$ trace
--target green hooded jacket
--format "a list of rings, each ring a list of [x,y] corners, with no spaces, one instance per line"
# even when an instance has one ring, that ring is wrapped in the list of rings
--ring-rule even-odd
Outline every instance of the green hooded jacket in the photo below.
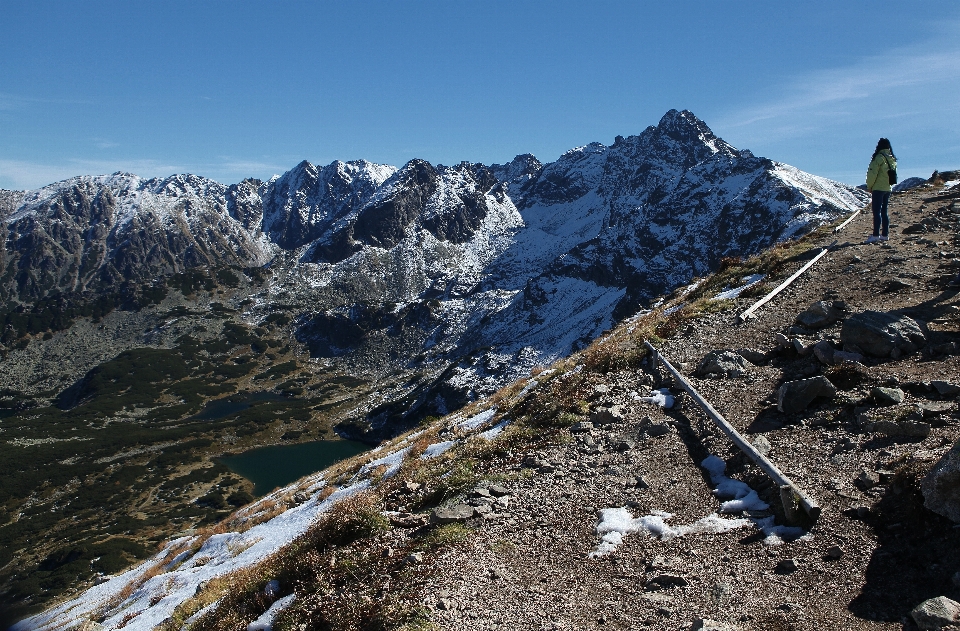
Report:
[[[888,169],[896,169],[897,161],[889,149],[883,149],[874,157],[869,166],[866,178],[866,185],[869,190],[884,191],[891,192],[891,185],[887,174]]]

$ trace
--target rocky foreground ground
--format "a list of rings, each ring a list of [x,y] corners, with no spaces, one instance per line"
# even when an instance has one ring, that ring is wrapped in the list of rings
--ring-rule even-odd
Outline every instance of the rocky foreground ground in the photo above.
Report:
[[[603,509],[625,506],[633,517],[669,512],[668,525],[690,524],[721,509],[713,481],[700,464],[712,453],[727,461],[727,474],[751,484],[771,509],[743,514],[757,522],[770,515],[784,522],[775,489],[683,394],[671,410],[636,399],[650,392],[656,374],[648,370],[612,372],[596,380],[590,397],[593,418],[612,422],[574,426],[569,441],[543,449],[503,469],[520,475],[504,485],[507,508],[493,508],[494,518],[473,518],[478,534],[465,546],[449,548],[434,561],[438,574],[423,592],[437,626],[444,629],[754,629],[758,631],[844,629],[917,629],[911,610],[928,599],[944,596],[960,601],[960,524],[925,508],[919,482],[960,437],[958,424],[960,295],[946,284],[957,271],[957,201],[923,201],[936,193],[926,188],[893,196],[891,240],[866,246],[872,219],[866,211],[838,233],[821,235],[821,247],[838,240],[831,252],[744,325],[734,320],[757,296],[737,299],[736,308],[693,320],[659,347],[664,357],[689,374],[689,380],[713,406],[823,508],[822,516],[793,540],[768,539],[757,526],[663,538],[642,531],[626,535],[615,551],[597,555]],[[827,365],[814,343],[829,339],[829,349],[842,352],[843,320],[868,310],[911,316],[925,333],[923,347],[895,358],[865,356],[856,364]],[[820,397],[791,415],[778,411],[778,393],[783,383],[826,375],[837,389],[834,398]],[[703,356],[717,349],[753,349],[737,371],[697,374]],[[799,327],[796,317],[821,300],[826,307],[828,326]],[[482,505],[487,494],[479,488],[472,503]]]

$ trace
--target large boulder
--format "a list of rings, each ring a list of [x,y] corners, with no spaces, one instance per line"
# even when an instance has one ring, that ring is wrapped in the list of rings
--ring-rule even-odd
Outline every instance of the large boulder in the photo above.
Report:
[[[862,350],[866,353],[878,357],[898,357],[904,353],[914,352],[926,344],[925,335],[915,320],[905,316],[890,313],[871,311],[865,311],[845,319],[841,332],[841,340],[847,346],[853,346]]]
[[[837,389],[824,375],[811,378],[787,382],[782,385],[778,391],[778,408],[781,412],[789,414],[797,413],[803,410],[817,397],[832,397],[836,395]]]
[[[839,301],[818,301],[810,305],[805,311],[800,313],[796,318],[795,323],[807,329],[818,329],[826,327],[845,318],[848,312],[848,308],[845,302]]]
[[[943,596],[925,601],[912,610],[910,614],[921,631],[939,631],[945,627],[953,625],[960,625],[960,603]]]
[[[732,350],[715,350],[708,353],[701,361],[698,366],[696,373],[698,376],[719,375],[726,377],[740,378],[748,376],[747,363],[743,356]]]
[[[960,441],[934,465],[922,481],[921,488],[924,499],[924,504],[927,508],[960,524]]]

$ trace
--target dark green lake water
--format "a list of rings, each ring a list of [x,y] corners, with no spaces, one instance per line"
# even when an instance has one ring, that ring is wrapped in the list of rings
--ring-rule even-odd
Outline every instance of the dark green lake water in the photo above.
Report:
[[[240,454],[218,459],[232,471],[255,483],[254,494],[259,497],[278,487],[286,485],[304,476],[321,470],[339,461],[368,450],[369,446],[358,442],[343,440],[329,440],[297,444],[268,446],[247,451]]]
[[[218,420],[252,407],[254,403],[262,401],[277,401],[287,399],[282,395],[270,392],[258,392],[246,395],[240,394],[211,401],[197,414],[193,416],[190,420]]]

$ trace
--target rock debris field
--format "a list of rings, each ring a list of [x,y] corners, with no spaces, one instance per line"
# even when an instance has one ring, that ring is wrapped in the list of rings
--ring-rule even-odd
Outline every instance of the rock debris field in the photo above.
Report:
[[[433,619],[442,629],[729,629],[782,630],[939,628],[948,622],[950,603],[960,599],[960,524],[924,507],[921,480],[960,438],[958,425],[960,297],[947,283],[958,271],[958,209],[956,200],[923,202],[939,192],[926,186],[891,198],[891,239],[886,244],[862,244],[872,227],[869,209],[821,245],[839,240],[833,250],[744,325],[734,318],[757,298],[737,299],[737,309],[701,317],[662,344],[660,351],[728,421],[824,509],[817,523],[794,530],[762,528],[764,523],[785,521],[775,486],[705,417],[690,397],[673,388],[676,404],[670,410],[639,399],[662,385],[650,369],[609,373],[597,381],[591,400],[592,420],[572,426],[568,442],[527,455],[511,469],[520,475],[499,489],[500,499],[480,487],[465,502],[482,508],[466,522],[477,527],[477,535],[465,546],[446,549],[433,563],[436,574],[423,593]],[[867,311],[906,316],[918,324],[923,339],[899,338],[906,348],[878,358],[845,341],[844,322]],[[749,485],[769,507],[726,512],[712,475],[700,465],[712,454],[726,461],[726,474]],[[783,384],[822,377],[835,389],[786,414],[777,408]],[[708,351],[727,349],[749,358],[734,375],[697,370]],[[926,601],[941,597],[940,617],[910,612]],[[599,532],[619,517],[623,533]],[[959,480],[953,480],[954,507],[960,506]],[[859,362],[843,364],[851,354]]]

